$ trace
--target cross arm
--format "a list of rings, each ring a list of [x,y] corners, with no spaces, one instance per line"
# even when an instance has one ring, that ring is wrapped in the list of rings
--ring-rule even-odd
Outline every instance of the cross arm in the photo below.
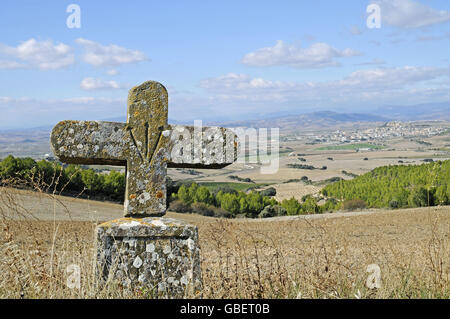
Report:
[[[167,140],[168,161],[167,166],[170,168],[197,168],[212,169],[221,168],[231,164],[237,159],[238,149],[238,139],[235,133],[230,129],[219,127],[204,127],[173,125],[169,125],[169,130],[164,131],[163,134]]]
[[[127,158],[126,154],[129,150],[130,140],[130,135],[126,131],[126,124],[122,123],[99,121],[60,121],[53,129],[51,135],[51,145],[53,152],[62,162],[74,164],[120,165],[122,166],[126,165]]]

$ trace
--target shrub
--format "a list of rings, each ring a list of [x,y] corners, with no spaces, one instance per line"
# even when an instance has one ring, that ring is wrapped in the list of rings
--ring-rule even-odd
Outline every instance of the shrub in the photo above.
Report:
[[[298,215],[301,211],[301,204],[293,197],[290,199],[284,199],[281,204],[281,205],[286,211],[288,216],[289,215]]]
[[[214,217],[221,218],[231,218],[234,216],[229,212],[227,211],[217,207],[214,207],[213,209],[214,213]]]
[[[182,184],[178,182],[174,182],[168,175],[166,178],[166,185],[167,193],[167,197],[170,198],[172,194],[176,194],[177,193],[179,188],[181,185]]]
[[[282,183],[290,183],[299,182],[302,180],[298,179],[290,179],[284,182]]]
[[[287,214],[287,210],[280,205],[274,205],[273,208],[275,209],[276,215],[277,216],[286,216]]]
[[[394,199],[389,202],[389,206],[391,209],[395,209],[399,208],[400,205],[399,204],[398,200]]]
[[[187,188],[184,184],[180,186],[177,193],[177,197],[182,201],[187,204],[189,204],[193,202],[193,197],[192,199],[188,186]]]
[[[225,193],[227,194],[223,194],[222,198],[220,199],[221,203],[221,208],[235,215],[240,212],[240,203],[237,196],[234,194]]]
[[[302,206],[302,212],[306,213],[307,214],[317,214],[321,212],[321,210],[319,206],[317,204],[315,199],[311,196],[309,196],[304,202]]]
[[[276,216],[276,210],[271,206],[266,206],[258,215],[259,218],[267,218]]]
[[[354,199],[350,200],[347,200],[343,202],[343,209],[346,210],[353,211],[359,209],[363,209],[367,208],[367,205],[365,201],[358,199]]]
[[[449,196],[450,194],[447,190],[447,187],[444,185],[440,185],[436,190],[436,195],[435,193],[436,200],[436,204],[441,205],[446,205],[450,204],[450,200]]]
[[[270,187],[266,189],[260,192],[259,192],[261,196],[266,197],[264,196],[268,196],[271,197],[276,195],[276,193],[277,193],[275,188],[274,187]]]
[[[199,202],[211,205],[214,201],[214,199],[209,191],[207,187],[203,186],[199,187],[198,187],[194,195],[194,200],[195,202]]]
[[[254,181],[249,178],[242,178],[236,175],[231,175],[229,176],[228,177],[228,178],[239,181],[244,182],[250,183],[254,183]]]
[[[424,207],[429,206],[428,203],[429,201],[431,206],[432,204],[432,194],[429,194],[426,188],[421,186],[418,186],[413,189],[408,198],[408,205],[411,207]]]
[[[287,167],[292,168],[299,169],[312,170],[316,169],[315,167],[311,165],[297,164],[288,164]]]
[[[258,215],[259,218],[266,218],[278,216],[285,216],[287,215],[287,211],[282,206],[278,205],[267,205]]]
[[[169,206],[169,210],[179,213],[189,213],[191,212],[191,208],[189,204],[186,203],[181,200],[175,200],[171,202]]]
[[[104,189],[109,196],[114,199],[119,200],[123,200],[124,198],[124,194],[126,186],[125,183],[125,179],[124,179],[122,174],[116,171],[110,171],[109,175],[105,175],[104,182]]]
[[[255,217],[261,212],[264,207],[263,198],[260,194],[256,192],[251,192],[253,193],[248,194],[246,198],[248,205],[248,217]]]
[[[204,203],[196,202],[191,205],[192,211],[193,212],[199,214],[203,216],[214,216],[214,207],[211,206]]]
[[[234,189],[229,186],[223,185],[225,186],[219,186],[214,188],[212,192],[213,196],[216,197],[216,195],[220,192],[222,192],[224,194],[237,194],[238,192]]]
[[[335,210],[338,206],[338,202],[333,198],[329,198],[321,208],[322,212],[329,212]]]
[[[104,175],[97,174],[94,170],[90,169],[86,170],[81,171],[81,178],[87,190],[93,193],[100,191],[101,191],[104,184]],[[49,166],[47,166],[43,169],[47,171]],[[38,162],[38,167],[40,166],[40,162]],[[50,174],[47,172],[46,177]],[[44,167],[44,165],[41,166]]]

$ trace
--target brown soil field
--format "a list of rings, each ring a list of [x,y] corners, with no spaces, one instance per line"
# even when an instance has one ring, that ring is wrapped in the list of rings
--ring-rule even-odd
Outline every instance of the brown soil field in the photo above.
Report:
[[[261,174],[261,167],[269,164],[247,163],[235,163],[221,170],[196,170],[203,174],[192,176],[173,169],[168,170],[169,176],[175,180],[186,179],[192,179],[199,182],[233,182],[227,176],[236,175],[242,178],[249,178],[257,183],[282,184],[291,179],[299,179],[304,176],[315,182],[322,181],[334,177],[340,177],[346,179],[351,179],[341,171],[345,171],[359,175],[366,173],[379,166],[392,165],[401,165],[424,164],[423,160],[429,158],[436,160],[443,160],[450,159],[448,136],[435,136],[428,138],[415,138],[433,144],[426,146],[418,143],[410,138],[399,138],[379,141],[386,148],[372,151],[340,150],[317,150],[322,147],[328,144],[308,145],[301,141],[295,141],[281,142],[279,147],[292,149],[292,154],[305,154],[299,157],[305,158],[306,162],[299,161],[297,156],[290,156],[286,153],[280,154],[279,161],[279,168],[275,174]],[[280,198],[285,198],[292,195],[296,198],[300,198],[306,193],[310,192],[310,188],[299,185],[298,193],[286,186],[289,195],[281,192],[286,187],[280,187]],[[302,164],[311,165],[317,168],[327,166],[326,170],[316,169],[312,170],[289,168],[287,164]],[[315,191],[319,191],[322,187],[318,187]]]
[[[377,210],[354,213],[336,213],[320,215],[287,217],[263,220],[248,220],[244,219],[228,220],[203,217],[198,215],[167,213],[168,217],[183,219],[198,226],[201,251],[204,298],[450,298],[450,207],[433,207],[429,208],[393,210]],[[129,292],[114,286],[101,290],[96,287],[92,265],[94,249],[93,232],[99,221],[120,217],[122,213],[121,205],[66,198],[0,188],[1,233],[0,240],[0,298],[143,298],[148,297],[140,291]],[[79,265],[81,270],[81,285],[79,289],[69,289],[66,284],[68,276],[67,267],[72,264]],[[370,274],[366,268],[372,264],[378,264],[380,271],[382,286],[378,289],[367,289],[366,282]],[[11,205],[17,200],[18,205]]]
[[[300,203],[303,196],[310,194],[315,194],[320,191],[321,187],[314,186],[310,185],[306,185],[300,182],[295,182],[291,183],[275,184],[270,186],[275,188],[277,192],[275,199],[280,202],[285,199],[289,199],[293,197],[296,198]]]

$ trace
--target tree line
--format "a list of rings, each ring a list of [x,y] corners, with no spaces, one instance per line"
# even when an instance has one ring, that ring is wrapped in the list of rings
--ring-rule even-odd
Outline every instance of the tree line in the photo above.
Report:
[[[343,209],[348,210],[369,208],[391,208],[418,207],[440,205],[450,205],[449,183],[450,179],[450,160],[414,166],[404,166],[400,165],[379,167],[370,172],[350,180],[330,179],[329,182],[336,181],[324,187],[318,196],[305,195],[300,201],[294,198],[277,201],[274,197],[277,191],[272,187],[259,191],[254,189],[246,192],[236,190],[229,186],[208,187],[189,181],[173,181],[167,176],[167,202],[170,210],[184,213],[192,212],[210,216],[233,218],[237,217],[260,218],[289,215],[315,214]],[[69,195],[85,194],[93,198],[123,202],[125,190],[125,174],[114,170],[104,173],[78,165],[65,165],[44,160],[36,161],[31,158],[17,158],[9,156],[0,161],[0,185],[12,185],[11,180],[21,180],[21,186],[36,188],[37,184],[43,191],[55,191]],[[298,180],[308,184],[308,177]]]
[[[317,205],[317,199],[309,195],[303,197],[301,202],[294,198],[289,199],[285,199],[280,202],[275,199],[276,192],[275,188],[271,187],[261,191],[257,191],[253,190],[249,192],[238,191],[228,186],[220,186],[210,190],[206,187],[193,182],[190,184],[181,184],[176,192],[172,192],[170,199],[170,209],[177,212],[195,212],[203,215],[221,217],[230,217],[265,218],[278,216],[321,213],[332,208],[331,201],[321,206]]]
[[[450,205],[450,160],[417,165],[396,165],[379,167],[365,174],[358,176],[351,180],[342,180],[324,187],[321,192],[326,197],[335,199],[341,202],[356,199],[364,201],[368,207],[379,208],[395,208],[422,207],[440,205]]]
[[[167,193],[169,209],[179,212],[193,212],[208,216],[226,217],[231,218],[240,216],[253,218],[303,214],[308,213],[319,213],[323,211],[323,207],[319,207],[313,197],[305,198],[302,204],[294,198],[279,202],[272,197],[276,195],[276,190],[272,187],[259,191],[253,190],[248,193],[235,190],[228,186],[217,186],[212,189],[192,182],[173,181],[167,176]],[[31,158],[17,158],[9,156],[0,161],[0,185],[7,186],[17,186],[33,188],[38,188],[45,191],[56,191],[63,194],[77,196],[82,193],[93,198],[111,200],[123,203],[125,190],[125,174],[113,170],[106,173],[101,173],[91,168],[86,168],[79,165],[65,165],[55,162],[51,162],[44,160],[36,161]],[[12,181],[20,181],[20,183],[12,183]]]
[[[3,159],[0,163],[0,185],[19,185],[23,187],[38,188],[45,191],[53,191],[77,195],[81,193],[98,198],[123,202],[125,190],[125,178],[124,174],[116,171],[111,171],[107,174],[103,174],[91,169],[86,169],[79,165],[63,165],[55,162],[51,162],[44,160],[36,161],[31,158],[16,158],[10,155]]]

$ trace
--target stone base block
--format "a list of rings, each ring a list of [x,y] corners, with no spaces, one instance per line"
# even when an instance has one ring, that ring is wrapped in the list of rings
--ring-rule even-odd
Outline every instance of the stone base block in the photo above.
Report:
[[[103,284],[109,281],[117,281],[120,285],[133,289],[138,289],[152,297],[159,298],[191,298],[200,296],[202,285],[200,263],[200,251],[198,243],[198,231],[196,226],[190,225],[178,220],[160,217],[138,218],[121,218],[104,223],[96,227],[97,252],[96,274]]]

